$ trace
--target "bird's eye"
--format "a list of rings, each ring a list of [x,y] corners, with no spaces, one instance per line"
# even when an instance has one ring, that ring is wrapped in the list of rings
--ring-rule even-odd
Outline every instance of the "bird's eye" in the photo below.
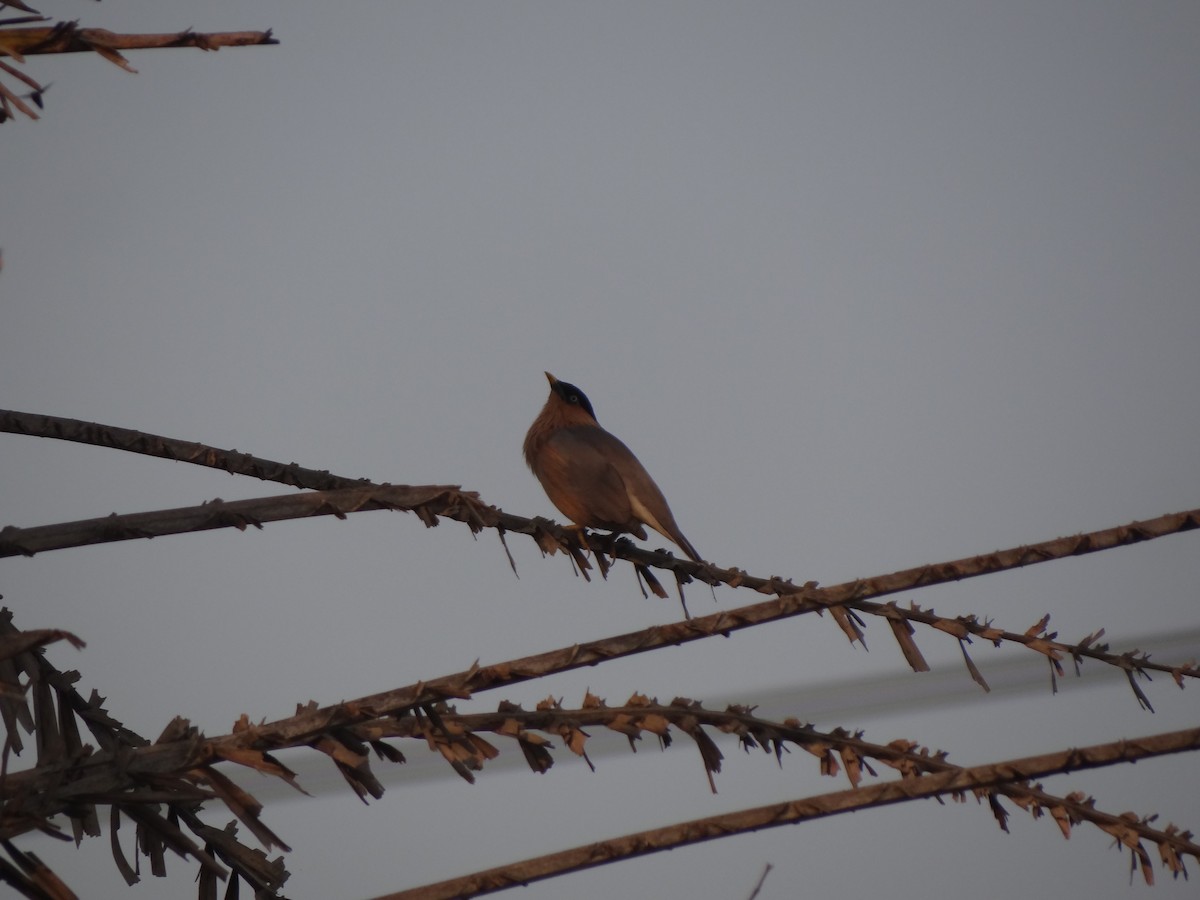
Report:
[[[571,394],[568,399],[568,402],[572,404],[579,404],[579,396],[576,394]]]

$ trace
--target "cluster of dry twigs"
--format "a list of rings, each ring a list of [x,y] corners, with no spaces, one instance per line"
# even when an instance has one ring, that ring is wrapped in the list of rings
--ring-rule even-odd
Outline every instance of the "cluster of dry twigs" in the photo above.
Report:
[[[431,528],[445,517],[481,530],[527,535],[546,553],[566,552],[583,574],[628,560],[657,594],[666,596],[653,571],[671,572],[680,591],[693,580],[753,591],[771,598],[725,611],[440,677],[322,708],[310,703],[288,718],[256,725],[243,717],[230,734],[208,738],[178,719],[152,744],[110,718],[97,695],[85,700],[71,687],[78,676],[51,668],[40,648],[51,641],[74,638],[63,632],[19,632],[6,620],[0,634],[0,708],[8,735],[5,754],[22,750],[21,729],[36,735],[38,763],[26,771],[5,774],[0,786],[0,838],[12,861],[0,859],[0,878],[35,897],[72,897],[34,857],[17,849],[11,840],[33,828],[59,835],[53,817],[66,816],[74,839],[99,833],[99,807],[107,806],[116,864],[129,881],[137,880],[116,831],[123,818],[135,823],[135,847],[161,875],[165,848],[200,862],[200,897],[215,897],[219,878],[243,879],[261,896],[276,896],[287,874],[282,861],[240,842],[235,823],[218,830],[198,817],[204,802],[222,804],[267,850],[288,848],[261,819],[262,806],[222,771],[228,763],[251,768],[299,787],[293,774],[271,754],[304,745],[326,753],[360,798],[383,796],[368,755],[402,763],[404,742],[421,741],[468,780],[512,740],[535,772],[553,765],[553,740],[586,759],[587,728],[610,728],[635,740],[649,734],[665,744],[680,733],[696,744],[710,786],[724,759],[713,734],[732,734],[745,748],[761,748],[779,759],[789,746],[812,753],[824,775],[846,774],[850,789],[678,824],[393,895],[414,898],[471,896],[619,859],[737,833],[923,797],[978,798],[1006,825],[1005,797],[1036,817],[1048,813],[1066,836],[1074,825],[1089,821],[1125,846],[1148,883],[1154,879],[1149,842],[1168,873],[1186,875],[1185,856],[1200,858],[1200,846],[1174,825],[1156,829],[1153,818],[1103,812],[1089,796],[1047,794],[1035,780],[1056,773],[1200,749],[1200,728],[970,768],[954,766],[941,754],[903,740],[880,746],[841,730],[822,732],[795,721],[767,722],[745,706],[713,711],[684,698],[664,705],[637,694],[616,708],[589,694],[577,710],[548,699],[531,712],[503,701],[495,713],[461,714],[449,703],[508,685],[806,613],[828,613],[852,642],[862,642],[867,618],[883,618],[914,671],[929,669],[913,637],[920,626],[947,633],[959,642],[969,675],[986,690],[988,685],[966,651],[973,639],[1023,646],[1047,659],[1053,677],[1087,659],[1122,670],[1140,704],[1151,706],[1136,680],[1152,671],[1169,673],[1179,686],[1200,675],[1196,663],[1165,665],[1136,652],[1114,652],[1093,633],[1072,644],[1058,640],[1045,618],[1024,631],[1010,631],[974,616],[944,617],[928,609],[878,600],[893,593],[1148,540],[1200,527],[1199,510],[825,588],[698,563],[501,511],[454,485],[380,485],[170,438],[61,418],[0,410],[0,431],[74,441],[199,464],[307,489],[297,494],[0,531],[0,556],[25,555],[90,544],[225,527],[241,529],[283,519],[394,508],[414,512]],[[900,777],[866,785],[874,764],[895,770]],[[81,727],[91,731],[98,748],[82,743]]]
[[[130,885],[140,880],[137,868],[140,855],[147,856],[153,874],[164,877],[166,848],[200,862],[200,896],[214,896],[218,879],[226,879],[230,871],[267,896],[274,894],[288,876],[281,857],[269,862],[263,852],[240,843],[235,824],[223,830],[204,823],[198,816],[203,801],[221,800],[266,848],[288,849],[258,818],[259,804],[209,763],[188,766],[160,765],[161,757],[144,764],[146,748],[154,746],[110,716],[95,691],[87,700],[73,688],[79,673],[59,671],[46,660],[40,647],[61,639],[82,647],[80,639],[64,631],[17,631],[6,609],[0,616],[0,706],[6,732],[4,777],[0,784],[0,839],[11,860],[0,860],[0,879],[33,898],[67,898],[75,896],[35,855],[18,850],[11,838],[33,829],[66,838],[50,819],[59,813],[68,817],[74,841],[101,835],[98,806],[107,806],[112,849],[117,866]],[[35,736],[37,760],[33,768],[15,774],[7,771],[8,755],[23,751],[22,728]],[[203,740],[188,724],[176,719],[156,743],[182,749]],[[134,823],[135,864],[129,864],[119,834],[123,819]],[[80,729],[86,729],[96,741],[97,749],[83,742]]]

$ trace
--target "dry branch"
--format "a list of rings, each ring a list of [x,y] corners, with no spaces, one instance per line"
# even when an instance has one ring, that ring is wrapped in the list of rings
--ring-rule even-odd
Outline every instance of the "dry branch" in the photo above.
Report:
[[[20,63],[29,55],[83,52],[93,52],[130,73],[136,72],[120,51],[127,50],[176,47],[192,47],[214,51],[224,47],[277,44],[270,30],[215,33],[198,33],[191,30],[165,34],[118,34],[99,28],[81,28],[74,22],[59,22],[51,26],[22,27],[0,27],[0,57],[7,56]],[[0,82],[0,123],[14,116],[13,107],[35,121],[39,116],[4,84]],[[33,89],[26,97],[41,109],[43,95],[47,88],[5,63],[0,62],[0,71],[17,78]],[[40,16],[30,16],[0,24],[45,20]]]
[[[790,579],[756,577],[736,568],[725,569],[639,548],[628,541],[597,535],[584,536],[544,519],[519,517],[482,503],[474,492],[463,492],[456,486],[391,487],[200,444],[93,423],[13,411],[0,411],[0,431],[67,440],[178,460],[322,492],[292,499],[268,498],[22,529],[0,529],[0,556],[31,553],[103,541],[132,539],[187,530],[254,525],[286,518],[384,508],[412,509],[430,526],[442,516],[467,523],[473,531],[494,527],[502,538],[507,531],[530,535],[544,552],[565,549],[585,567],[584,546],[598,546],[648,572],[649,566],[672,570],[681,585],[692,578],[775,595],[779,598],[691,620],[686,627],[666,626],[587,645],[597,653],[574,664],[589,665],[604,659],[733,631],[793,616],[827,610],[851,640],[862,640],[861,622],[850,611],[885,618],[911,667],[920,672],[928,668],[912,637],[915,622],[958,637],[968,671],[986,690],[987,684],[965,650],[971,638],[1020,644],[1046,656],[1055,673],[1061,674],[1061,660],[1090,658],[1123,669],[1140,704],[1152,708],[1133,678],[1153,670],[1170,674],[1178,684],[1200,674],[1196,665],[1166,666],[1135,653],[1113,654],[1092,634],[1075,644],[1057,641],[1057,634],[1046,634],[1047,618],[1023,633],[1002,630],[973,616],[945,617],[913,605],[881,604],[871,599],[908,590],[1103,550],[1190,530],[1200,526],[1200,510],[1192,510],[1107,529],[821,588],[814,581],[798,587]]]
[[[36,528],[0,530],[0,557],[68,540],[74,545],[207,528],[261,526],[262,521],[313,515],[344,515],[355,510],[389,508],[414,510],[431,524],[437,521],[431,509],[471,508],[478,523],[486,513],[472,494],[466,494],[451,486],[382,486],[224,504],[218,501],[197,507]],[[403,689],[403,701],[395,690],[345,705],[355,709],[392,714],[410,707],[450,697],[465,697],[476,691],[690,641],[825,608],[831,601],[824,598],[861,585],[861,581],[824,589],[809,588],[803,608],[797,609],[795,595],[678,623],[664,625],[470,671]],[[1132,679],[1153,670],[1169,674],[1181,688],[1185,678],[1200,677],[1200,668],[1193,663],[1173,665],[1151,661],[1147,654],[1109,652],[1107,644],[1096,644],[1097,633],[1073,645],[1055,640],[1056,634],[1045,634],[1048,616],[1024,633],[1005,631],[971,617],[946,618],[912,605],[908,610],[889,604],[847,600],[842,603],[858,611],[887,618],[920,622],[958,637],[961,645],[973,634],[999,645],[1005,642],[1021,644],[1045,655],[1061,674],[1061,660],[1070,655],[1077,664],[1086,657],[1124,670],[1139,702],[1152,711],[1151,703]],[[986,687],[986,683],[961,646],[972,678]],[[316,709],[305,716],[341,715],[330,710]],[[436,692],[432,695],[412,691],[414,687]]]
[[[1181,687],[1185,678],[1200,677],[1200,666],[1152,662],[1145,654],[1109,652],[1108,645],[1095,643],[1101,632],[1069,645],[1046,631],[1048,616],[1024,632],[1007,631],[971,616],[948,618],[912,604],[907,608],[863,599],[927,583],[951,570],[960,578],[977,576],[1004,566],[1063,558],[1071,546],[1086,552],[1123,543],[1189,530],[1200,515],[1200,509],[1116,528],[953,562],[928,566],[824,588],[809,584],[800,588],[776,578],[765,580],[781,593],[777,599],[505,663],[450,678],[449,696],[468,696],[471,691],[704,638],[811,612],[850,610],[886,619],[915,671],[928,670],[912,636],[914,621],[958,637],[971,676],[986,688],[986,683],[965,650],[972,635],[994,644],[1017,643],[1044,655],[1061,675],[1063,658],[1089,658],[1123,670],[1140,704],[1153,709],[1133,678],[1153,670],[1169,674]],[[502,513],[454,485],[359,485],[353,488],[227,502],[216,500],[194,507],[107,517],[22,529],[9,526],[0,530],[0,558],[85,545],[228,527],[242,529],[271,521],[383,509],[413,510],[429,527],[441,516],[467,522],[474,532],[495,525]],[[756,579],[736,569],[721,569],[705,564],[706,576],[744,587]],[[664,557],[668,564],[680,562],[668,554],[639,552],[627,542],[617,542],[617,555]],[[396,713],[389,696],[361,702],[362,708],[378,708],[377,700],[386,705],[381,714]],[[403,702],[410,706],[444,698],[412,695]]]
[[[952,767],[945,771],[703,818],[583,846],[433,884],[382,896],[375,900],[448,900],[475,896],[617,861],[737,834],[812,820],[842,813],[949,794],[963,796],[966,792],[987,791],[1015,781],[1028,781],[1070,771],[1136,761],[1150,757],[1200,749],[1200,728],[1128,740],[967,768]]]
[[[54,722],[74,722],[73,716],[54,716],[52,703],[35,703],[39,747],[52,742],[55,751],[34,769],[9,775],[0,786],[0,837],[10,837],[36,827],[47,828],[49,816],[64,812],[71,816],[77,833],[98,834],[94,805],[105,803],[138,824],[138,846],[151,855],[153,872],[163,874],[162,852],[169,848],[200,861],[205,884],[225,873],[214,856],[234,865],[234,871],[260,889],[272,890],[282,881],[281,861],[268,864],[261,852],[242,847],[228,830],[221,832],[197,819],[196,801],[219,798],[267,846],[287,846],[259,820],[260,804],[211,765],[225,759],[295,783],[291,773],[262,751],[230,749],[221,738],[208,740],[181,720],[175,720],[153,746],[121,729],[92,701],[86,704],[70,687],[74,673],[60,674],[36,653],[22,660],[31,680],[58,690],[58,707],[92,715],[87,724],[107,749],[97,753],[81,746],[76,730],[73,740],[46,742],[42,732]],[[329,754],[359,794],[383,794],[365,762],[367,746],[398,762],[404,757],[383,740],[415,737],[437,750],[465,777],[499,752],[476,732],[516,739],[534,771],[544,771],[551,766],[550,744],[533,730],[559,736],[572,751],[586,758],[582,728],[603,725],[634,739],[649,731],[668,744],[672,725],[696,741],[710,779],[720,768],[722,753],[702,729],[706,727],[737,736],[745,748],[760,747],[780,759],[786,744],[794,744],[819,758],[822,772],[837,775],[839,758],[852,785],[858,786],[868,758],[897,769],[904,785],[964,770],[906,740],[876,745],[841,730],[822,732],[792,721],[778,723],[756,718],[747,707],[713,711],[682,698],[665,707],[636,694],[624,708],[609,708],[590,694],[583,709],[565,710],[548,700],[531,713],[504,702],[497,713],[462,715],[430,705],[416,715],[382,718],[352,727],[332,724],[307,743]],[[1027,783],[1028,775],[1018,762],[1004,769],[987,790],[1010,797],[1036,816],[1048,810],[1067,834],[1071,823],[1088,821],[1117,837],[1142,859],[1149,860],[1139,841],[1150,840],[1158,846],[1164,866],[1176,873],[1184,871],[1181,856],[1200,854],[1189,833],[1151,828],[1147,821],[1104,813],[1077,795],[1057,797]],[[1082,768],[1190,749],[1200,742],[1200,729],[1082,751],[1066,767]],[[887,792],[847,808],[864,808],[926,794],[905,790],[902,798]],[[37,632],[24,636],[6,624],[7,636],[32,645],[55,633]],[[610,861],[623,855],[628,839],[619,839],[595,859]],[[208,845],[205,850],[172,823],[179,818]],[[114,854],[123,873],[132,874],[113,830]],[[579,867],[566,856],[555,854],[567,872]],[[817,798],[790,805],[799,810],[825,801]],[[159,802],[169,804],[172,818],[164,818],[157,810]],[[535,877],[555,875],[549,868]]]
[[[1200,527],[1200,510],[825,588],[682,560],[598,535],[579,536],[548,521],[510,515],[453,486],[376,485],[195,444],[71,420],[0,412],[0,430],[68,439],[185,460],[302,487],[324,487],[320,493],[232,502],[0,532],[0,556],[207,528],[259,526],[265,521],[384,508],[413,510],[431,527],[441,516],[465,522],[475,531],[488,527],[531,535],[545,553],[566,550],[586,566],[583,552],[590,544],[638,566],[671,569],[681,584],[693,578],[777,595],[775,599],[725,612],[464,672],[322,709],[311,704],[289,719],[254,725],[243,719],[232,734],[208,740],[180,720],[153,746],[137,748],[100,728],[101,754],[78,758],[78,739],[42,726],[37,735],[50,760],[72,759],[70,780],[52,765],[9,777],[5,789],[19,790],[20,804],[7,803],[1,836],[43,826],[55,812],[87,810],[97,802],[151,802],[165,797],[220,798],[268,845],[282,843],[258,821],[258,805],[210,766],[225,759],[291,780],[291,774],[267,754],[282,747],[309,745],[328,753],[361,797],[383,793],[366,762],[368,745],[392,759],[400,754],[380,739],[421,723],[421,735],[464,776],[498,751],[473,732],[468,719],[439,711],[442,701],[525,680],[809,612],[830,611],[851,640],[862,639],[860,613],[886,618],[914,669],[925,665],[912,637],[914,622],[948,632],[964,644],[973,636],[997,643],[1016,642],[1044,654],[1061,673],[1061,660],[1091,658],[1121,667],[1129,677],[1150,670],[1169,672],[1177,682],[1200,674],[1195,665],[1167,666],[1133,654],[1114,655],[1091,634],[1075,645],[1058,642],[1044,619],[1023,633],[1007,632],[972,617],[947,618],[919,608],[877,603],[870,598],[1146,540]],[[1195,853],[1188,834],[1171,839],[1139,822],[1095,812],[1089,817],[1078,802],[1040,793],[1023,782],[1001,790],[996,775],[982,787],[1009,794],[1032,811],[1050,809],[1059,823],[1091,820],[1138,853],[1140,837],[1156,841],[1169,868],[1180,853]],[[658,730],[647,725],[646,710],[640,706],[635,718],[618,724],[630,711],[606,711],[610,726],[665,735],[670,721],[698,742],[709,776],[719,768],[720,754],[701,726],[721,727],[709,712],[695,709],[652,714]],[[527,730],[533,723],[509,711],[497,733],[516,738],[532,767],[541,772],[552,763],[547,742]],[[172,846],[205,861],[204,854],[144,810],[134,816],[153,836],[140,842],[158,850]],[[940,770],[912,761],[909,746],[887,762],[915,774],[926,785],[964,770]],[[867,747],[823,737],[828,746],[837,746],[845,769],[857,771]],[[714,831],[683,829],[684,843],[705,840],[729,828],[760,828],[731,820],[713,825]],[[791,803],[776,824],[811,817],[812,800]],[[34,710],[53,710],[46,681],[34,688]],[[84,705],[79,697],[77,714],[104,718],[99,700]],[[1151,755],[1158,735],[1120,753]],[[951,779],[932,793],[961,791]],[[880,803],[906,800],[882,790]],[[963,648],[974,679],[984,681]],[[16,722],[16,712],[6,709],[5,723]],[[1003,822],[997,800],[989,793],[989,801]],[[1037,777],[1017,769],[1015,780]],[[1069,768],[1088,767],[1074,758]]]
[[[270,31],[252,31],[200,33],[189,30],[172,33],[148,34],[118,34],[101,28],[79,28],[75,22],[58,22],[54,26],[0,29],[0,54],[16,58],[32,55],[148,49],[175,47],[192,47],[213,51],[226,47],[279,44]]]
[[[5,432],[81,443],[193,464],[309,490],[331,490],[371,485],[371,481],[334,475],[327,471],[304,468],[292,463],[283,463],[256,457],[235,450],[225,450],[163,436],[73,419],[0,409],[0,432]]]
[[[429,738],[430,730],[453,734],[469,755],[471,741],[478,741],[479,730],[517,740],[534,772],[544,772],[552,766],[551,745],[538,738],[535,757],[528,747],[536,738],[531,729],[559,736],[572,752],[587,759],[584,747],[588,737],[582,728],[603,726],[628,736],[630,743],[648,733],[658,737],[664,748],[671,743],[670,724],[696,741],[711,786],[713,775],[720,771],[723,756],[700,726],[735,735],[746,750],[759,747],[780,761],[788,743],[818,758],[822,774],[834,776],[843,770],[853,789],[860,786],[863,770],[876,775],[865,759],[878,761],[910,779],[929,774],[961,771],[961,767],[948,763],[943,752],[934,753],[909,741],[897,740],[885,745],[868,742],[839,728],[826,733],[790,720],[779,723],[755,717],[749,708],[733,706],[723,711],[709,710],[685,698],[677,698],[667,707],[636,693],[623,708],[610,708],[589,693],[583,709],[564,710],[551,698],[530,712],[503,701],[497,713],[460,715],[442,712],[435,723],[420,716],[385,720],[353,730],[357,736],[376,745],[384,737]],[[1060,798],[1020,779],[990,788],[989,802],[1005,831],[1007,813],[998,805],[997,794],[1008,797],[1036,818],[1048,810],[1066,837],[1074,823],[1087,822],[1117,837],[1143,859],[1149,859],[1137,844],[1146,839],[1158,846],[1164,867],[1174,875],[1187,874],[1180,857],[1190,855],[1200,860],[1200,846],[1192,842],[1190,832],[1181,833],[1173,825],[1162,831],[1128,814],[1118,816],[1097,809],[1091,799],[1076,793]],[[476,757],[474,768],[482,767],[483,757]],[[1143,869],[1149,883],[1153,872]]]
[[[447,700],[467,699],[478,693],[655,649],[722,632],[718,630],[696,632],[697,624],[706,622],[699,619],[665,625],[482,667],[476,665],[464,671],[326,707],[312,706],[299,710],[295,716],[257,725],[244,721],[230,735],[209,739],[213,752],[222,753],[244,750],[271,752],[289,747],[306,745],[331,728],[346,728],[382,718],[397,716]],[[1182,668],[1154,664],[1170,671]],[[1190,675],[1198,674],[1194,667],[1187,670]]]
[[[168,848],[197,860],[208,878],[226,878],[230,871],[268,897],[288,878],[280,857],[270,862],[262,851],[240,844],[230,829],[218,833],[195,816],[200,800],[218,798],[267,848],[286,845],[258,820],[259,804],[209,765],[170,768],[138,764],[137,755],[152,745],[108,715],[97,693],[85,700],[74,688],[78,672],[60,672],[45,659],[40,646],[56,638],[78,641],[66,632],[44,631],[21,632],[11,624],[11,613],[0,611],[0,708],[6,732],[5,771],[8,752],[22,753],[21,728],[35,735],[38,762],[33,769],[0,775],[0,839],[14,863],[0,859],[0,879],[19,890],[37,890],[39,878],[53,878],[21,863],[26,857],[9,844],[7,839],[34,829],[61,836],[49,817],[62,813],[69,817],[75,840],[100,833],[97,805],[111,806],[110,829],[117,866],[130,884],[140,879],[124,857],[117,832],[122,816],[136,823],[138,851],[150,856],[152,872],[162,873],[161,855]],[[195,730],[174,722],[160,739],[194,757],[199,735]],[[207,845],[207,850],[180,830],[181,821]],[[99,751],[82,741],[82,729],[89,731],[100,747]]]
[[[325,470],[317,470],[163,436],[78,420],[0,409],[0,432],[71,441],[191,463],[311,490],[372,487],[373,481],[334,475]],[[1200,510],[1191,510],[1141,522],[934,565],[914,568],[858,582],[853,593],[843,588],[844,599],[826,598],[826,606],[891,594],[918,587],[955,581],[1074,555],[1101,551],[1200,527]],[[709,583],[750,589],[765,594],[800,594],[808,588],[774,576],[762,579],[737,569],[719,569],[711,564],[679,559],[668,553],[643,550],[628,541],[611,542],[606,535],[584,534],[589,545],[603,547],[613,557],[674,572],[684,583],[694,577]],[[525,518],[488,506],[491,513],[485,527],[532,536],[543,549],[579,548],[575,532],[542,518]],[[475,511],[443,514],[447,517],[473,524]]]
[[[197,506],[106,517],[23,529],[8,527],[0,529],[0,557],[29,556],[42,552],[101,543],[140,539],[222,528],[261,528],[264,523],[326,515],[344,518],[348,513],[385,509],[414,511],[428,524],[436,524],[436,515],[471,507],[482,509],[475,494],[461,491],[457,485],[375,485],[353,489],[285,495],[228,502],[216,499]]]
[[[366,756],[367,744],[385,754],[385,738],[418,737],[440,751],[464,778],[497,752],[474,734],[482,729],[517,738],[539,772],[552,764],[545,746],[525,733],[533,728],[559,735],[573,751],[584,756],[582,728],[600,723],[633,737],[647,730],[664,737],[667,723],[674,723],[699,743],[708,772],[719,771],[720,752],[707,748],[697,726],[705,725],[738,735],[747,745],[773,746],[778,757],[781,741],[789,741],[821,756],[824,770],[836,774],[837,764],[828,749],[836,748],[852,781],[860,759],[870,757],[905,772],[942,771],[940,756],[913,752],[913,744],[874,745],[841,731],[825,733],[793,723],[774,723],[754,718],[743,708],[714,713],[683,700],[662,708],[643,700],[624,709],[608,709],[596,700],[583,710],[565,711],[548,704],[532,713],[504,703],[498,713],[463,716],[438,711],[437,703],[422,704],[424,714],[407,715],[407,709],[362,719],[380,708],[370,697],[321,710],[311,704],[290,720],[255,726],[243,719],[231,735],[206,739],[180,721],[155,744],[117,755],[95,754],[76,763],[68,784],[57,769],[37,769],[12,775],[0,794],[39,798],[35,806],[26,800],[25,813],[44,819],[95,798],[130,790],[147,780],[197,770],[225,760],[247,765],[295,784],[290,771],[274,762],[269,753],[287,747],[308,745],[324,751],[336,762],[360,796],[382,796],[382,787],[370,772]],[[22,820],[0,834],[14,835],[29,828],[29,820]],[[213,778],[192,778],[199,783]]]

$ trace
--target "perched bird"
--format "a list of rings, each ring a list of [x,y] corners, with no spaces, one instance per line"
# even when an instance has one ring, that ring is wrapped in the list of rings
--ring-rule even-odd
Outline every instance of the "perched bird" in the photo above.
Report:
[[[641,539],[647,538],[643,523],[676,543],[694,561],[702,559],[678,527],[666,499],[644,467],[624,443],[600,426],[590,402],[580,389],[545,372],[551,388],[547,402],[531,426],[524,441],[524,455],[529,466],[556,507],[577,526],[631,533]]]

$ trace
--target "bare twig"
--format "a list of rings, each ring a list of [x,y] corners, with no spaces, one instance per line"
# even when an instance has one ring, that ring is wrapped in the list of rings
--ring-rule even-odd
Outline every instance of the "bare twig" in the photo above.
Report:
[[[767,877],[773,868],[772,863],[767,863],[764,867],[763,871],[755,886],[746,900],[755,900],[758,896],[764,884]]]

